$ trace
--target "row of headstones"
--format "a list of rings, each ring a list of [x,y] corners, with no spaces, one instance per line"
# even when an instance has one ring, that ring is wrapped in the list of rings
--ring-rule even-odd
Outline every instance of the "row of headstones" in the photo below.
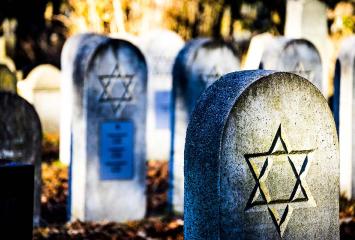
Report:
[[[247,71],[226,75],[205,91],[198,101],[192,97],[187,101],[177,93],[175,101],[185,108],[194,100],[197,105],[192,115],[187,135],[185,154],[186,199],[185,208],[185,236],[189,239],[277,238],[295,239],[310,238],[322,239],[327,238],[335,239],[339,238],[338,207],[339,189],[338,148],[335,124],[327,103],[320,91],[306,80],[293,74],[262,71]],[[110,219],[118,221],[143,217],[145,210],[144,181],[144,140],[147,68],[142,53],[129,42],[95,35],[82,35],[74,38],[65,46],[63,57],[69,49],[77,51],[73,59],[65,63],[71,66],[66,83],[71,85],[71,92],[67,96],[73,107],[69,113],[72,119],[69,124],[72,138],[71,193],[73,217],[88,220]],[[191,44],[179,54],[178,61],[182,58],[179,74],[183,74],[187,66],[191,67],[190,57],[195,60],[200,54],[186,54],[195,47]],[[198,86],[198,82],[189,86],[189,81],[196,81],[202,77],[199,72],[187,77],[182,85],[187,89]],[[213,49],[210,45],[201,55],[207,63],[207,53]],[[75,42],[79,48],[72,48]]]
[[[127,41],[93,34],[83,34],[69,39],[62,52],[62,64],[64,79],[62,88],[64,103],[61,138],[61,159],[71,163],[70,189],[71,217],[86,220],[98,220],[107,219],[119,221],[142,218],[145,213],[145,164],[147,85],[148,71],[144,56],[137,47]],[[173,67],[172,115],[171,119],[172,137],[172,147],[170,161],[170,190],[169,199],[175,211],[182,212],[184,191],[183,156],[186,130],[191,114],[200,94],[220,76],[228,72],[239,70],[239,60],[232,45],[208,39],[198,39],[190,42],[179,52]],[[306,77],[325,93],[325,84],[322,80],[321,61],[316,49],[311,43],[305,40],[287,40],[283,38],[277,38],[271,47],[272,51],[265,52],[260,65],[268,69],[272,68],[295,72]],[[159,149],[164,146],[160,141],[167,142],[164,137],[152,135],[146,139]],[[162,65],[174,63],[171,59],[159,64],[154,63],[156,69]],[[164,50],[155,50],[158,55]],[[158,70],[151,73],[157,74]],[[166,71],[162,74],[168,75]]]
[[[144,179],[145,122],[147,69],[143,56],[138,49],[128,42],[96,35],[81,35],[69,40],[63,52],[63,60],[66,54],[71,55],[62,63],[68,78],[65,82],[67,91],[65,109],[69,116],[70,157],[73,161],[71,167],[71,192],[72,214],[74,218],[89,219],[102,219],[123,220],[143,217],[145,210]],[[193,108],[201,92],[215,80],[218,75],[238,69],[239,61],[231,46],[205,39],[190,42],[179,54],[175,64],[174,73],[176,87],[174,93],[175,117],[172,124],[178,130],[181,122],[182,135],[185,135],[186,125]],[[171,162],[175,174],[172,174],[174,180],[181,181],[175,187],[177,194],[174,199],[177,199],[176,211],[182,206],[183,190],[182,158],[180,162],[180,166],[176,167],[177,157],[175,161]],[[3,135],[3,141],[11,146],[10,152],[5,146],[3,153],[21,154],[18,150],[21,144],[23,149],[27,141]],[[38,144],[30,150],[26,148],[31,154],[23,159],[40,159],[31,157],[38,153],[39,142],[32,141]],[[26,128],[17,126],[16,130],[20,132],[13,135],[21,135],[21,129]],[[9,133],[8,126],[4,126],[4,133]],[[34,131],[40,132],[40,127],[32,127]],[[17,112],[18,107],[12,106],[12,111]],[[299,61],[295,66],[300,67],[303,62]],[[40,198],[37,190],[36,201]],[[15,160],[16,156],[7,156]],[[41,176],[37,170],[36,177]],[[40,164],[36,164],[36,168],[40,168]],[[11,113],[2,115],[7,117]],[[19,121],[20,117],[14,117]]]

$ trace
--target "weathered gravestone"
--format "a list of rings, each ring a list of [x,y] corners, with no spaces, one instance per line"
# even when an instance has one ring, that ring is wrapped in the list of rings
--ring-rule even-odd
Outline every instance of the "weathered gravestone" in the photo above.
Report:
[[[142,53],[133,45],[126,41],[96,36],[99,38],[92,37],[86,41],[99,40],[94,44],[89,44],[83,49],[78,51],[74,61],[74,77],[72,81],[65,79],[67,85],[71,85],[72,114],[71,127],[72,136],[71,147],[72,158],[71,163],[70,199],[71,206],[70,213],[72,219],[76,219],[97,221],[101,220],[122,221],[144,218],[146,206],[145,183],[145,136],[147,67]]]
[[[169,124],[170,126],[170,115],[172,83],[172,70],[175,58],[180,50],[183,46],[184,42],[178,34],[167,30],[155,30],[143,36],[141,45],[147,60],[149,77],[148,86],[148,103],[147,126],[147,156],[148,160],[168,160],[170,151],[170,140],[171,134]]]
[[[179,212],[183,212],[183,199],[184,193],[183,189],[184,177],[183,171],[185,136],[188,122],[193,109],[197,100],[201,93],[221,75],[230,72],[238,70],[240,62],[234,49],[230,44],[216,40],[206,39],[198,39],[190,42],[180,51],[175,62],[173,70],[173,85],[172,129],[172,147],[170,159],[170,170],[169,175],[170,181],[169,204],[173,206],[173,210]]]
[[[21,97],[9,92],[0,92],[0,160],[4,162],[11,162],[29,164],[34,165],[35,176],[34,183],[34,211],[33,220],[35,225],[38,225],[40,221],[40,209],[41,187],[41,151],[42,137],[41,124],[37,114],[33,107]]]
[[[328,87],[327,80],[322,78],[322,64],[320,56],[314,45],[309,41],[302,39],[290,39],[282,37],[277,37],[272,41],[268,42],[262,57],[260,65],[260,69],[284,71],[295,73],[309,80],[326,96]]]
[[[61,70],[62,68],[61,77],[62,77],[61,82],[61,112],[64,113],[60,115],[60,160],[66,164],[70,164],[72,155],[72,125],[71,127],[73,108],[73,97],[76,92],[83,92],[82,83],[84,80],[84,73],[88,64],[88,63],[99,46],[108,40],[108,38],[104,36],[95,34],[78,34],[68,39],[64,45],[61,56]],[[74,83],[78,82],[80,87],[75,87]]]
[[[45,133],[58,134],[59,132],[60,106],[60,81],[61,77],[59,69],[49,64],[43,64],[45,65],[40,65],[33,69],[28,75],[26,79],[18,83],[19,89],[19,94],[32,104],[33,104],[35,108],[38,113]]]
[[[355,177],[354,173],[355,169],[355,155],[354,151],[355,147],[355,127],[354,123],[355,117],[355,94],[354,90],[355,86],[354,82],[355,80],[355,37],[349,37],[342,42],[342,44],[337,61],[334,79],[333,112],[339,135],[340,159],[340,192],[349,198],[354,198],[355,194]]]
[[[334,121],[327,102],[317,88],[305,79],[295,74],[257,70],[232,73],[224,76],[204,92],[196,106],[188,128],[185,151],[185,196],[184,229],[185,239],[339,239],[339,162],[337,136]]]
[[[17,80],[16,76],[6,65],[0,64],[0,90],[5,91],[7,91],[15,93],[17,92]]]

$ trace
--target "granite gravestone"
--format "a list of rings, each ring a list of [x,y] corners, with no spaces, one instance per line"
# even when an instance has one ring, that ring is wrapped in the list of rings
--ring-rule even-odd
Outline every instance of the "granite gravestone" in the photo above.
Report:
[[[349,37],[342,42],[342,44],[337,61],[334,80],[333,112],[335,120],[336,121],[339,135],[340,155],[340,192],[349,198],[354,198],[355,194],[355,155],[354,151],[355,147],[355,127],[354,123],[355,117],[355,111],[353,110],[355,107],[355,94],[354,90],[355,86],[354,82],[355,80],[355,52],[354,48],[355,42],[355,37]]]
[[[184,229],[185,239],[339,239],[339,162],[337,136],[333,117],[326,101],[319,90],[307,80],[295,74],[257,70],[232,73],[224,76],[204,92],[197,104],[188,126],[185,151],[185,196]]]
[[[15,93],[17,92],[17,80],[16,76],[6,65],[0,64],[0,90],[3,91],[7,91]]]
[[[40,120],[36,112],[32,106],[22,98],[19,96],[9,92],[0,92],[0,160],[4,162],[10,162],[28,164],[34,165],[35,176],[34,181],[34,210],[33,219],[34,225],[38,225],[40,221],[40,209],[41,187],[41,155],[42,133]]]
[[[60,161],[66,164],[70,164],[71,160],[72,134],[72,125],[71,127],[73,108],[73,97],[76,92],[82,92],[84,77],[84,73],[89,62],[97,48],[108,40],[108,38],[104,36],[96,34],[78,34],[69,38],[64,45],[61,56],[61,87],[60,85],[61,93],[60,104],[61,108],[61,112],[66,114],[60,114]],[[78,83],[76,88],[75,82]]]
[[[261,69],[285,71],[295,73],[307,79],[320,89],[324,96],[327,96],[327,80],[322,78],[322,64],[320,56],[317,50],[314,45],[310,42],[306,40],[302,39],[290,39],[282,37],[277,37],[273,39],[273,41],[269,42],[264,51],[260,65]]]
[[[147,160],[168,160],[170,151],[170,106],[172,86],[172,69],[175,58],[180,50],[183,46],[184,42],[180,36],[172,31],[164,30],[155,30],[143,36],[141,45],[147,61],[149,77],[148,86],[148,103],[147,126]]]
[[[74,67],[83,61],[89,64],[81,71],[75,71],[75,81],[71,82],[73,108],[71,125],[72,137],[72,154],[70,187],[71,219],[76,219],[92,221],[108,220],[113,221],[124,221],[144,218],[146,207],[145,182],[145,144],[146,96],[147,67],[142,53],[133,45],[127,41],[107,38],[107,41],[103,41],[95,48],[88,62],[77,56]]]
[[[185,137],[187,126],[191,113],[200,94],[222,74],[234,71],[239,69],[240,63],[239,59],[234,48],[228,43],[218,41],[209,39],[198,39],[190,42],[180,51],[174,64],[173,73],[172,125],[172,137],[169,178],[170,178],[169,203],[175,212],[183,212],[183,198],[184,194],[183,187],[184,178],[183,171]]]
[[[60,111],[58,111],[60,108],[60,81],[61,77],[59,69],[49,64],[44,64],[38,66],[31,71],[28,75],[25,80],[18,82],[19,94],[32,104],[33,104],[35,108],[39,115],[43,128],[44,133],[59,134],[59,127]]]

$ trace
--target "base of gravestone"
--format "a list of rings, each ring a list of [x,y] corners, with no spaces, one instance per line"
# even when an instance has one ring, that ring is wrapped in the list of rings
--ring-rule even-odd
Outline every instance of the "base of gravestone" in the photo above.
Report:
[[[27,165],[10,164],[6,165],[0,166],[0,239],[32,239],[33,217],[33,207],[34,185],[34,169],[33,165]]]

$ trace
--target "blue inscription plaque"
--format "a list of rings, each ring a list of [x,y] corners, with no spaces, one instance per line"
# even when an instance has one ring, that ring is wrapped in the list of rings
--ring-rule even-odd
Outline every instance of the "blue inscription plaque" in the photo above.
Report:
[[[134,174],[134,159],[133,155],[134,151],[134,127],[132,122],[117,121],[103,122],[100,127],[100,176],[101,180],[128,180],[133,178]]]
[[[171,92],[169,91],[156,91],[155,94],[155,114],[156,124],[156,128],[161,129],[169,129],[169,125],[170,121],[169,122],[170,110],[169,112],[170,104],[170,100]]]

